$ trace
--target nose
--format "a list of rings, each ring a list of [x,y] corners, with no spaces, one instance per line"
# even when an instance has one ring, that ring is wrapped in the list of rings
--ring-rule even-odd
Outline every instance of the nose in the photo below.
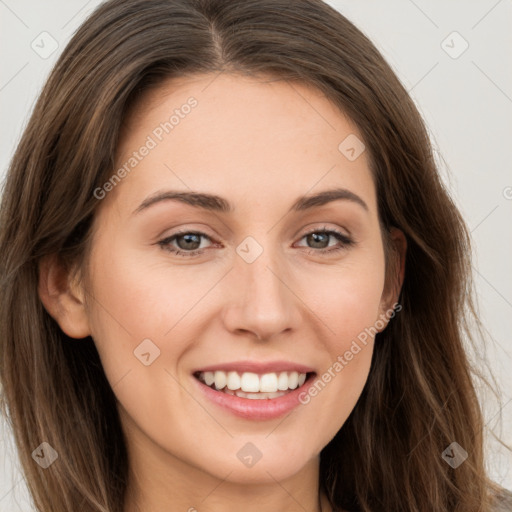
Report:
[[[265,341],[288,331],[292,332],[298,328],[302,317],[300,309],[302,303],[293,289],[294,288],[290,272],[286,270],[283,260],[278,258],[275,252],[265,248],[253,262],[237,255],[233,269],[230,273],[229,292],[229,301],[225,307],[223,318],[226,329],[235,334],[250,333],[259,340]]]

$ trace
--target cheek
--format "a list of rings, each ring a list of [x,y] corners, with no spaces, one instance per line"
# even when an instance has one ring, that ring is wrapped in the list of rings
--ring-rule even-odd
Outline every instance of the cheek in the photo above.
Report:
[[[309,290],[317,290],[306,299],[321,319],[322,332],[319,336],[328,354],[313,386],[300,398],[305,408],[311,409],[304,416],[305,430],[318,433],[317,445],[321,447],[336,434],[353,410],[366,383],[372,360],[375,333],[382,328],[382,317],[380,313],[381,298],[384,285],[384,255],[376,248],[365,255],[361,253],[359,258],[353,260],[337,272],[324,277],[311,275]]]
[[[137,254],[116,246],[114,239],[111,245],[98,244],[93,261],[92,286],[91,331],[107,377],[113,388],[127,373],[131,373],[129,380],[136,378],[142,387],[147,380],[148,368],[154,368],[159,360],[163,336],[179,318],[183,297],[162,278],[162,273],[154,271],[143,263]],[[146,367],[143,362],[147,351],[155,365]],[[168,346],[165,351],[174,350],[173,346]],[[123,386],[119,386],[115,391],[119,392]]]
[[[111,246],[101,251],[95,261],[94,291],[98,306],[94,324],[99,339],[105,338],[99,334],[105,327],[113,333],[120,333],[122,338],[130,338],[135,345],[145,338],[163,339],[168,332],[187,312],[191,305],[198,300],[198,291],[202,290],[201,279],[190,281],[191,272],[174,271],[170,273],[169,268],[160,263],[156,265],[150,261],[145,261],[138,252]],[[110,257],[111,253],[120,255],[115,262]]]
[[[376,322],[379,318],[385,276],[384,255],[377,244],[372,250],[367,250],[356,253],[335,269],[326,269],[316,272],[310,272],[304,283],[303,293],[310,306],[322,320],[324,325],[330,353],[333,358],[349,349],[352,340],[357,338],[365,330],[375,326]]]

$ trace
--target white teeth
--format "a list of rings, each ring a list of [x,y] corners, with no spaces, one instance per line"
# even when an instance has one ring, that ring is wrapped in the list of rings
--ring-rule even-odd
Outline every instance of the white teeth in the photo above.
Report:
[[[227,388],[230,390],[235,390],[240,389],[241,385],[241,381],[240,377],[237,372],[233,371],[229,371],[227,375]]]
[[[282,395],[287,391],[292,390],[303,385],[308,375],[294,371],[290,372],[268,373],[260,375],[250,372],[239,373],[235,371],[226,372],[219,370],[214,372],[209,371],[200,373],[198,378],[211,388],[213,384],[217,390],[223,390],[228,393],[246,398],[277,398],[273,395]]]
[[[278,389],[277,385],[278,381],[277,375],[274,372],[269,374],[265,374],[261,376],[260,381],[259,387],[259,391],[264,392],[271,392],[275,393]]]
[[[294,371],[290,373],[288,377],[288,387],[291,389],[295,389],[298,385],[298,372]]]
[[[218,390],[222,389],[226,386],[227,376],[226,378],[226,373],[222,371],[216,371],[214,375],[214,380],[216,389]]]
[[[249,372],[244,372],[241,377],[241,386],[242,391],[249,392],[260,392],[260,380],[257,374]]]
[[[278,381],[278,390],[287,390],[288,388],[288,375],[286,372],[282,372],[279,374]]]

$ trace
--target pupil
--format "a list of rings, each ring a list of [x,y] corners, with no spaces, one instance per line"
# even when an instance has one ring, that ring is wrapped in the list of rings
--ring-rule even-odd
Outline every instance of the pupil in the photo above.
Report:
[[[185,234],[187,235],[183,235],[177,239],[179,247],[183,249],[196,249],[199,247],[192,247],[191,246],[186,244],[192,244],[192,245],[196,244],[200,245],[200,239],[199,235],[195,234]],[[179,240],[185,240],[185,245],[183,248],[183,244],[179,242],[181,241]]]
[[[320,249],[325,247],[325,245],[322,245],[322,240],[320,239],[324,238],[323,242],[324,242],[328,241],[328,237],[329,235],[325,233],[313,233],[309,235],[308,236],[308,242],[312,242],[314,244],[320,243]],[[314,247],[319,247],[319,246],[314,245]]]

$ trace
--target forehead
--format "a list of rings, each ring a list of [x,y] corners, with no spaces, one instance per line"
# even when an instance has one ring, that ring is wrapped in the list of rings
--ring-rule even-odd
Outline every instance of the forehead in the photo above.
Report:
[[[124,199],[133,204],[143,196],[164,187],[206,191],[223,196],[230,195],[235,203],[251,197],[259,197],[259,203],[285,201],[288,194],[292,198],[332,186],[343,186],[365,196],[370,206],[375,199],[372,180],[365,150],[356,159],[347,157],[347,140],[359,152],[363,147],[362,136],[354,123],[319,91],[310,85],[264,77],[257,78],[222,73],[183,77],[170,79],[141,97],[125,119],[116,158],[117,167],[128,164],[129,174],[115,189],[113,196],[125,189]],[[150,148],[142,158],[132,156],[145,146]]]

